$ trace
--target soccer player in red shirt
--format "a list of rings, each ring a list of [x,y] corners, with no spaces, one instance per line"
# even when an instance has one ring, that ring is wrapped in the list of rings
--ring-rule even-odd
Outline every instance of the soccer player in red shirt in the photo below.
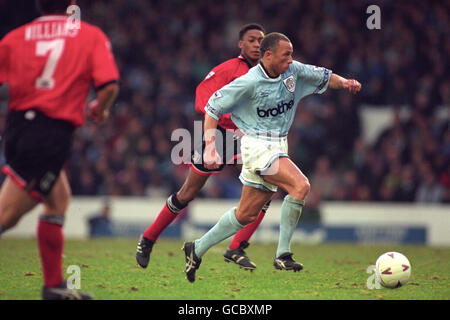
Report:
[[[7,175],[0,192],[0,234],[16,225],[22,216],[41,202],[43,206],[43,212],[39,219],[37,230],[37,238],[43,272],[44,285],[42,291],[42,299],[89,299],[93,297],[70,288],[64,280],[62,272],[63,230],[64,215],[69,204],[71,196],[70,186],[63,166],[70,152],[74,130],[84,124],[84,114],[87,96],[92,83],[96,90],[96,99],[90,102],[87,114],[100,123],[108,117],[109,109],[117,95],[119,74],[113,57],[108,39],[100,29],[70,16],[65,12],[79,7],[68,7],[76,2],[67,0],[38,0],[37,3],[43,16],[8,33],[0,42],[0,82],[8,83],[10,98],[5,131],[3,136],[6,164],[1,170]]]
[[[170,223],[176,218],[178,213],[188,205],[195,198],[210,176],[218,173],[224,168],[225,164],[235,164],[240,171],[242,165],[237,163],[240,156],[240,137],[230,135],[226,135],[226,130],[235,130],[236,127],[230,118],[229,113],[221,117],[218,124],[218,128],[222,133],[222,137],[232,137],[234,141],[223,142],[224,148],[222,155],[222,164],[219,168],[211,170],[205,167],[202,160],[204,144],[195,147],[191,157],[190,169],[187,178],[179,191],[169,196],[163,208],[155,220],[145,231],[141,236],[137,247],[136,258],[139,265],[145,269],[148,265],[152,248],[159,236]],[[260,56],[259,47],[265,32],[264,28],[258,24],[247,24],[240,29],[238,45],[242,53],[236,58],[228,60],[214,68],[197,87],[195,106],[198,113],[206,114],[204,109],[212,94],[237,78],[247,73],[249,69],[258,63]],[[246,269],[252,270],[257,267],[247,256],[244,250],[249,245],[248,241],[262,220],[268,207],[268,203],[260,213],[257,219],[236,234],[224,256],[226,261],[232,261]],[[226,146],[233,148],[227,151]]]

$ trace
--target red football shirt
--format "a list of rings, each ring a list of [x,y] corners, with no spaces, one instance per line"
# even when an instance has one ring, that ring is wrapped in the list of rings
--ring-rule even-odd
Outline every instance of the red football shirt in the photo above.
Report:
[[[33,108],[42,112],[51,118],[66,120],[78,127],[84,123],[84,112],[87,97],[92,83],[96,89],[119,78],[119,73],[112,54],[109,40],[99,28],[84,22],[80,21],[79,27],[73,28],[68,22],[67,16],[61,15],[45,15],[8,33],[0,43],[0,83],[5,82],[9,84],[10,101],[8,112],[19,111]]]
[[[237,78],[247,73],[251,66],[241,54],[240,56],[226,61],[212,69],[202,82],[196,87],[196,93],[195,107],[198,113],[205,114],[205,107],[212,94]],[[221,116],[219,120],[218,125],[225,129],[235,129],[237,128],[230,118],[230,113]]]

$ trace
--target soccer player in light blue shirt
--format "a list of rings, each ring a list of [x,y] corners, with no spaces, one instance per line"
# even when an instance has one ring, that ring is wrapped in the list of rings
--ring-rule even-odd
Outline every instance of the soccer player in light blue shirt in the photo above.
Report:
[[[213,94],[207,105],[204,126],[206,145],[204,157],[205,166],[212,169],[220,166],[220,158],[215,152],[217,122],[221,114],[231,113],[231,119],[243,133],[241,148],[243,165],[240,177],[243,184],[241,199],[237,208],[233,208],[226,212],[212,229],[200,238],[184,244],[186,263],[185,271],[188,280],[194,283],[196,271],[199,267],[203,256],[209,248],[227,238],[254,220],[266,202],[270,200],[279,186],[289,194],[284,199],[281,209],[280,230],[278,246],[273,263],[276,269],[299,271],[303,269],[303,265],[292,258],[293,254],[290,250],[290,242],[303,208],[310,186],[307,178],[288,156],[287,143],[287,134],[294,119],[298,102],[307,95],[324,92],[328,87],[335,89],[345,89],[354,94],[360,91],[361,85],[358,81],[341,77],[324,68],[303,64],[292,59],[293,48],[291,42],[285,35],[278,33],[271,33],[264,38],[260,46],[262,59],[259,64],[251,69],[248,73],[225,86]]]
[[[332,72],[327,69],[304,64],[293,60],[287,71],[273,78],[268,73],[263,64],[259,64],[247,73],[216,92],[210,99],[205,111],[213,118],[218,120],[221,114],[230,113],[233,121],[240,130],[249,135],[267,135],[286,136],[294,119],[298,102],[304,97],[314,93],[323,93],[326,89]]]

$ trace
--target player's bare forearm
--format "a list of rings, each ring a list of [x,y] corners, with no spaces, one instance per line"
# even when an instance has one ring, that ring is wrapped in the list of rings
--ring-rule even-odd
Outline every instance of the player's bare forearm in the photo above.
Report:
[[[332,89],[340,89],[344,88],[344,83],[348,80],[336,74],[332,73],[330,79],[328,87]]]
[[[207,145],[208,145],[215,141],[215,130],[217,129],[218,121],[206,113],[205,115],[204,128],[204,136],[206,144]]]
[[[109,109],[113,103],[117,96],[119,92],[119,87],[117,83],[111,83],[103,88],[97,92],[97,100],[99,105],[99,109],[104,111]]]
[[[221,159],[218,156],[216,152],[215,141],[215,135],[218,123],[218,121],[206,113],[205,115],[204,128],[205,149],[203,158],[204,162],[204,166],[209,169],[215,169],[219,167],[221,163]]]
[[[209,115],[209,114],[205,113],[204,129],[205,149],[212,150],[214,154],[215,152],[215,135],[218,123],[218,120],[217,120]]]
[[[354,94],[355,94],[361,90],[361,85],[357,80],[344,78],[338,75],[333,73],[330,78],[329,84],[328,87],[332,89],[345,89]]]

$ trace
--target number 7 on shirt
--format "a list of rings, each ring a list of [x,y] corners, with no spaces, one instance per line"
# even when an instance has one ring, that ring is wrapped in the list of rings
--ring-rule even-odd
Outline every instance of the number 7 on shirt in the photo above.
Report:
[[[55,83],[53,76],[59,60],[61,56],[64,49],[65,41],[64,39],[57,39],[49,41],[38,41],[36,44],[36,56],[45,56],[50,51],[48,58],[42,73],[36,80],[35,85],[37,89],[46,89],[50,90],[54,87]]]

